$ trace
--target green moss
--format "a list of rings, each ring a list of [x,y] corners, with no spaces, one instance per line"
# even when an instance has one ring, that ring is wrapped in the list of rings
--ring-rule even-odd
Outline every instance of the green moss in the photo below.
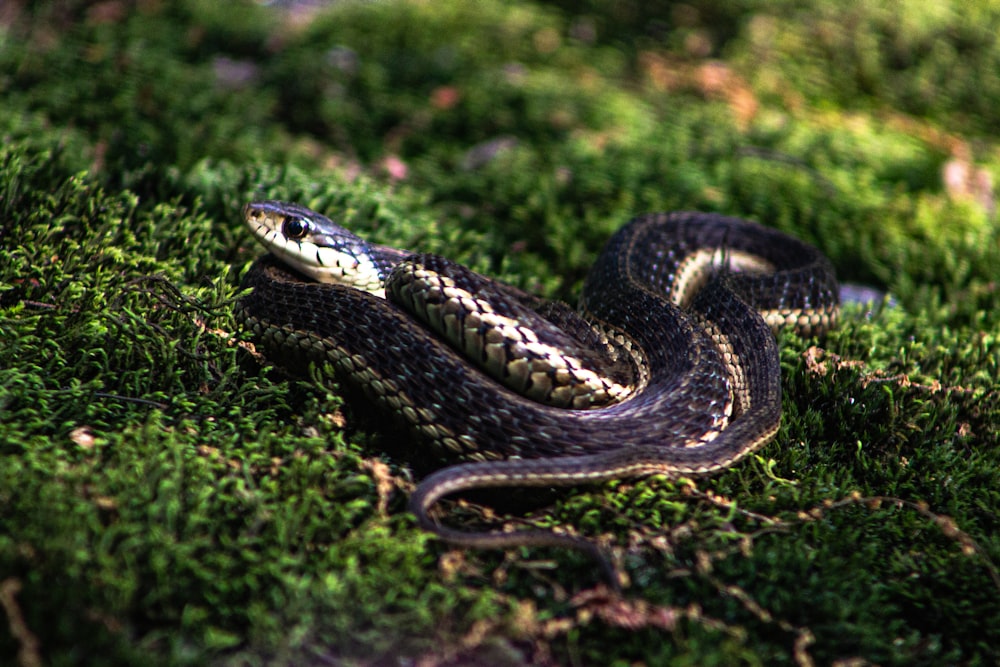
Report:
[[[992,189],[962,190],[941,177],[949,164],[997,175],[995,11],[983,7],[736,3],[723,10],[698,3],[338,3],[305,22],[249,2],[234,15],[194,1],[115,11],[63,3],[10,12],[0,31],[0,578],[21,587],[0,589],[6,629],[22,620],[48,664],[282,664],[416,660],[494,663],[787,664],[803,650],[819,663],[858,658],[881,664],[990,663],[1000,644],[1000,536],[998,230]],[[776,442],[724,473],[704,480],[637,479],[574,491],[529,514],[538,524],[570,526],[613,544],[632,583],[622,604],[608,604],[587,558],[543,549],[459,554],[417,530],[404,508],[413,475],[399,444],[342,403],[336,388],[262,369],[242,346],[232,312],[241,272],[260,252],[238,220],[243,201],[262,197],[295,200],[323,211],[377,242],[441,253],[541,294],[571,300],[604,239],[633,214],[652,209],[708,209],[762,220],[820,245],[844,277],[888,290],[894,305],[847,307],[840,328],[821,341],[782,337],[785,421]],[[707,53],[729,78],[721,90],[697,78]],[[0,662],[15,662],[26,637],[0,631]],[[454,510],[453,521],[481,518],[474,507]]]
[[[997,128],[996,100],[1000,89],[996,30],[1000,17],[996,7],[987,2],[963,5],[875,2],[863,6],[848,2],[817,4],[790,2],[764,7],[751,19],[744,39],[732,45],[733,59],[758,71],[762,90],[782,95],[786,92],[807,96],[818,103],[856,107],[892,107],[910,114],[932,117],[945,123],[960,122],[972,132],[991,132]],[[776,67],[758,67],[759,63],[773,63]]]

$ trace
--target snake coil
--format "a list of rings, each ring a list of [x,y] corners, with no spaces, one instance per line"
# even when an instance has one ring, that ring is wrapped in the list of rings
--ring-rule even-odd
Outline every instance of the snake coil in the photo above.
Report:
[[[518,545],[557,545],[582,549],[600,558],[600,551],[588,540],[546,531],[468,532],[442,526],[429,517],[429,509],[447,494],[489,487],[564,486],[657,474],[674,477],[706,474],[728,466],[771,440],[779,428],[781,411],[780,365],[774,331],[789,326],[804,335],[820,334],[834,324],[838,310],[838,286],[830,262],[815,248],[783,233],[748,221],[707,213],[646,214],[633,219],[611,237],[585,281],[578,315],[442,259],[369,244],[317,213],[297,205],[273,201],[248,204],[243,213],[249,227],[272,252],[254,263],[243,282],[253,290],[238,306],[238,315],[265,356],[280,366],[298,370],[310,364],[332,368],[336,380],[350,384],[407,427],[450,465],[426,477],[411,496],[410,506],[422,527],[459,546],[502,549]],[[564,338],[553,344],[535,330],[562,329]],[[315,280],[343,280],[342,274],[357,274],[362,287]]]

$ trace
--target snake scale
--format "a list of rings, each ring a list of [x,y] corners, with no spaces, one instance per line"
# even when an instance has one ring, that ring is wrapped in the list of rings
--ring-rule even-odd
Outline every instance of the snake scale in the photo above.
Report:
[[[518,545],[557,545],[583,549],[599,557],[599,549],[581,538],[546,531],[468,532],[440,525],[428,515],[436,501],[453,493],[492,487],[568,486],[648,475],[694,476],[725,468],[771,440],[780,426],[781,378],[775,331],[788,326],[805,335],[821,334],[836,322],[839,288],[830,262],[816,248],[776,230],[745,220],[708,213],[684,212],[639,215],[613,234],[591,269],[583,287],[579,314],[483,277],[445,259],[370,244],[318,213],[294,204],[266,200],[244,207],[246,225],[273,253],[256,260],[243,281],[252,290],[238,305],[238,317],[265,356],[278,366],[299,371],[311,364],[332,372],[332,379],[358,389],[450,464],[425,478],[411,496],[410,507],[422,527],[459,546],[500,549]]]

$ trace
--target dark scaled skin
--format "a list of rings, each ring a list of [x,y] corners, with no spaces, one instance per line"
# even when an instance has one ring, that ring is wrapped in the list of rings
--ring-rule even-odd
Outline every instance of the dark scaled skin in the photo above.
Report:
[[[772,327],[792,326],[804,334],[819,334],[836,320],[838,287],[829,261],[815,249],[785,234],[745,221],[701,212],[641,215],[614,234],[587,277],[582,300],[586,318],[610,332],[620,331],[640,352],[634,374],[640,388],[623,402],[588,410],[571,410],[539,404],[510,390],[475,368],[450,344],[428,330],[392,300],[392,293],[406,287],[388,285],[389,299],[381,299],[351,287],[307,282],[269,255],[256,262],[244,280],[253,292],[240,303],[240,319],[253,330],[258,347],[276,364],[299,368],[311,363],[328,364],[338,380],[361,389],[377,406],[404,424],[442,460],[456,463],[425,478],[411,498],[411,507],[423,527],[458,545],[491,549],[526,544],[569,546],[597,554],[591,542],[547,532],[470,533],[439,526],[426,513],[441,497],[460,491],[487,487],[564,486],[658,473],[673,476],[705,474],[730,465],[772,439],[781,420],[780,361]],[[759,256],[773,271],[740,270],[736,261],[685,273],[690,257],[721,250],[722,257]],[[465,269],[440,258],[415,256],[406,262],[461,280]]]

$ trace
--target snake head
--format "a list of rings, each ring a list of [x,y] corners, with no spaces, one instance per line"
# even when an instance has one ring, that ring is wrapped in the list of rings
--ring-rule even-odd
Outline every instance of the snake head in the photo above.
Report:
[[[374,256],[373,245],[321,214],[296,204],[271,200],[247,203],[243,209],[244,221],[256,238],[270,251],[291,267],[318,282],[345,284],[383,297],[385,268]]]

